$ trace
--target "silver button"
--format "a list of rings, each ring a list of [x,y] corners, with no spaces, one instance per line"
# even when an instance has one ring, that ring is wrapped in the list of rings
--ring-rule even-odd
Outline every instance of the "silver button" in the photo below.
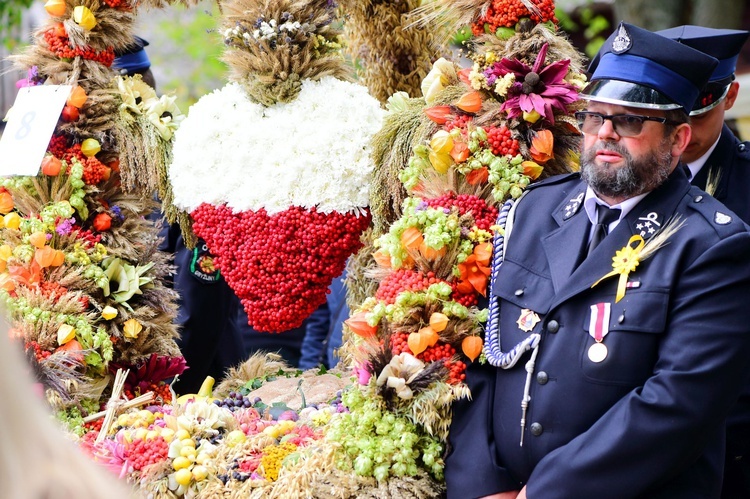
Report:
[[[701,202],[703,198],[703,196],[702,195],[698,195],[694,198],[694,202],[697,203]]]
[[[559,323],[555,320],[550,320],[547,325],[547,329],[550,333],[554,333],[558,332],[559,328]]]
[[[519,289],[514,292],[515,296],[519,297],[523,295],[524,294],[524,290],[523,289]]]
[[[549,379],[549,377],[547,373],[543,371],[541,371],[537,373],[536,377],[537,381],[540,385],[544,385],[548,383]]]

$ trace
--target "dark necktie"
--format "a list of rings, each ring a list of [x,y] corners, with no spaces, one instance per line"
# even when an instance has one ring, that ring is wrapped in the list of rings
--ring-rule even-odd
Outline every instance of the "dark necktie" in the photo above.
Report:
[[[619,219],[621,211],[620,209],[613,209],[601,205],[597,205],[597,223],[594,227],[593,234],[588,246],[588,254],[590,254],[594,249],[604,238],[608,233],[609,224]]]

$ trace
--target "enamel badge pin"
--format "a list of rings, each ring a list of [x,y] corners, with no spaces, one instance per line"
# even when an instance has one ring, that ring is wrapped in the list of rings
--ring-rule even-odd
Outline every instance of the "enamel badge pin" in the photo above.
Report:
[[[606,346],[603,342],[604,338],[609,332],[609,323],[611,311],[611,303],[598,303],[591,306],[591,314],[589,326],[589,334],[594,338],[595,343],[590,346],[588,350],[588,359],[595,363],[599,363],[606,359],[608,354],[608,350]]]
[[[530,332],[540,320],[539,316],[534,312],[528,309],[523,309],[517,321],[517,323],[520,329],[525,332]]]

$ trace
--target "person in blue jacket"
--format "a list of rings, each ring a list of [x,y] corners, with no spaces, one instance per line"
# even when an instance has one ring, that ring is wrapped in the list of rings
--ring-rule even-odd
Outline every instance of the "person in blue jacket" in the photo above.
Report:
[[[333,280],[325,303],[313,312],[307,320],[306,333],[302,342],[299,365],[300,369],[310,369],[322,365],[327,368],[333,368],[338,364],[339,358],[336,354],[336,350],[342,345],[343,322],[349,318],[349,309],[346,302],[346,287],[344,283],[346,276],[346,270],[341,276]]]
[[[690,140],[689,112],[718,61],[710,56],[646,30],[623,22],[606,42],[589,69],[593,77],[581,96],[588,100],[587,109],[576,114],[582,133],[581,173],[553,177],[529,187],[519,201],[504,206],[501,218],[507,215],[504,238],[498,235],[494,249],[489,312],[485,343],[486,365],[472,364],[466,375],[473,399],[455,403],[445,470],[448,498],[541,499],[718,498],[721,492],[726,417],[750,375],[750,309],[745,302],[750,293],[750,228],[728,208],[690,183],[679,159]]]
[[[691,141],[682,156],[692,174],[691,183],[711,193],[746,222],[750,224],[750,142],[741,142],[724,122],[725,112],[733,107],[739,91],[739,84],[735,79],[736,62],[750,32],[742,30],[717,29],[686,25],[656,32],[662,35],[685,44],[718,59],[719,63],[690,113],[692,130]],[[722,499],[750,499],[750,385],[748,385],[732,410],[727,422],[727,442],[722,493]]]

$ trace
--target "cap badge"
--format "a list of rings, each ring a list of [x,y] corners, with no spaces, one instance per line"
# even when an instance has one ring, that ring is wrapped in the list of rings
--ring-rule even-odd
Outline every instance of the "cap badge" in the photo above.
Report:
[[[629,50],[632,46],[632,41],[625,27],[621,24],[619,27],[618,32],[612,43],[612,52],[616,54],[620,54],[625,52]]]
[[[715,217],[715,222],[720,225],[725,225],[729,224],[732,220],[732,217],[726,214],[720,212],[716,212]]]

